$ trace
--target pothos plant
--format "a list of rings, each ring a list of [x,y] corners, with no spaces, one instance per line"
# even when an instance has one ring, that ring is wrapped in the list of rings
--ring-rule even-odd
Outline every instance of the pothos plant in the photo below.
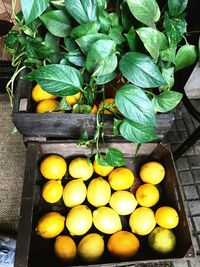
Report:
[[[115,5],[105,0],[39,0],[31,1],[21,0],[22,12],[16,15],[16,20],[18,24],[18,30],[11,31],[7,38],[7,45],[12,56],[12,63],[16,67],[16,71],[8,86],[8,92],[12,101],[13,82],[16,75],[25,67],[31,67],[31,72],[25,75],[24,79],[35,80],[44,90],[61,98],[59,109],[68,110],[72,108],[67,104],[65,96],[73,95],[81,91],[82,97],[73,112],[90,113],[91,109],[97,98],[101,97],[105,104],[98,110],[96,132],[93,138],[89,139],[86,132],[76,144],[85,145],[97,149],[96,159],[100,164],[116,166],[124,165],[124,158],[122,153],[116,149],[107,148],[105,158],[99,153],[98,144],[104,140],[105,127],[103,114],[107,108],[113,115],[113,130],[115,135],[119,134],[129,141],[140,144],[145,142],[149,142],[157,138],[155,130],[157,126],[155,112],[165,113],[173,109],[181,99],[182,95],[172,90],[175,72],[194,63],[197,55],[195,46],[188,43],[187,38],[187,27],[185,10],[188,0],[169,0],[164,6],[155,0],[134,0],[114,1]],[[106,105],[105,94],[113,80],[122,86],[116,91],[114,103]]]

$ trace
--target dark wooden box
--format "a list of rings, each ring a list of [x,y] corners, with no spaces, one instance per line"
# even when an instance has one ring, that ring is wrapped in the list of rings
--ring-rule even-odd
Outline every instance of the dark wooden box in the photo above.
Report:
[[[77,114],[67,113],[63,114],[47,113],[39,114],[34,111],[35,106],[31,97],[31,91],[33,87],[33,83],[22,79],[19,79],[17,86],[15,95],[14,106],[12,114],[12,120],[14,124],[18,130],[23,136],[36,137],[47,137],[70,139],[78,139],[86,130],[90,138],[94,135],[96,127],[96,116],[93,114]],[[157,125],[158,123],[157,134],[161,140],[166,134],[171,127],[171,125],[174,119],[174,116],[171,112],[166,114],[157,114]],[[104,115],[105,119],[104,119],[106,126],[108,126],[105,133],[105,137],[111,138],[114,137],[113,132],[112,125],[113,121],[113,117],[109,115]],[[23,76],[25,72],[21,72],[21,76]]]
[[[43,143],[29,142],[27,149],[27,158],[25,172],[23,193],[21,211],[18,233],[16,254],[15,263],[15,267],[62,267],[70,265],[60,263],[53,254],[53,245],[54,239],[42,239],[35,234],[35,228],[39,217],[43,214],[50,211],[59,211],[64,215],[68,214],[66,208],[62,203],[52,205],[44,202],[41,197],[41,185],[45,182],[39,171],[39,163],[43,155],[56,153],[63,156],[68,161],[73,158],[81,155],[90,156],[90,150],[82,147],[76,147],[74,142],[47,141]],[[164,166],[166,170],[166,177],[160,185],[161,194],[161,201],[160,205],[169,205],[173,207],[178,211],[180,218],[179,225],[175,228],[175,232],[177,239],[177,245],[175,251],[166,257],[162,257],[153,253],[148,247],[146,237],[139,237],[141,244],[141,250],[135,257],[126,262],[117,261],[105,253],[104,257],[98,263],[90,266],[132,266],[141,263],[150,264],[158,263],[161,267],[165,262],[173,261],[179,259],[188,259],[194,256],[194,250],[192,244],[190,229],[180,187],[175,168],[171,152],[167,147],[161,144],[150,143],[142,145],[136,158],[134,156],[137,145],[130,143],[117,143],[107,144],[113,147],[120,148],[125,154],[127,166],[133,170],[137,178],[138,176],[139,168],[145,161],[154,160],[161,162]],[[78,259],[73,266],[87,266]],[[67,182],[65,176],[62,181],[63,185]],[[130,230],[127,225],[125,229]],[[103,147],[100,151],[104,152]],[[105,234],[104,239],[106,240],[107,238]],[[66,228],[63,233],[66,233]]]

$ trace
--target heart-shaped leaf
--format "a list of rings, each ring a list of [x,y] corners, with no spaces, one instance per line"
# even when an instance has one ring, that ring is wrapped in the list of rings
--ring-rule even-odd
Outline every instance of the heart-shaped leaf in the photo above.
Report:
[[[154,107],[158,112],[167,112],[171,110],[176,107],[179,102],[180,102],[182,98],[182,94],[178,92],[170,91],[165,91],[159,95],[155,96],[154,97],[152,100]]]
[[[116,167],[120,166],[124,166],[125,164],[125,159],[123,153],[119,150],[115,148],[107,148],[106,151],[106,160],[110,166]]]
[[[93,73],[93,76],[98,76],[105,75],[112,72],[116,69],[117,65],[117,58],[115,54],[116,49],[116,45],[114,41],[110,40],[99,40],[94,43],[91,46],[88,51],[87,57],[86,60],[86,69],[91,73]]]
[[[71,30],[71,26],[70,21],[65,11],[61,10],[54,10],[46,12],[40,16],[40,18],[46,27],[49,31],[49,32],[58,37],[64,37],[68,36]]]
[[[82,24],[87,23],[92,21],[96,21],[97,17],[97,1],[95,0],[65,0],[65,4],[66,8],[69,13],[78,23]]]
[[[25,79],[32,80],[34,80],[41,85],[42,88],[49,93],[59,96],[62,96],[73,95],[77,93],[81,90],[83,82],[83,78],[80,72],[74,68],[69,66],[62,65],[56,64],[52,64],[50,65],[44,66],[32,72],[25,75]]]
[[[169,10],[171,16],[177,16],[181,14],[183,12],[187,6],[188,0],[168,0],[168,4]]]
[[[185,68],[193,64],[197,58],[197,54],[196,47],[193,45],[185,44],[179,49],[175,58],[175,70],[177,71],[181,69]]]
[[[167,48],[168,43],[167,39],[163,33],[157,30],[150,27],[142,27],[136,30],[136,31],[143,43],[143,44],[147,50],[154,59],[157,59],[161,50],[163,50]]]
[[[172,68],[162,68],[162,74],[165,81],[166,81],[166,85],[162,86],[159,87],[160,90],[169,90],[173,87],[174,83],[174,67],[170,67]]]
[[[77,66],[81,66],[81,67],[85,65],[85,57],[83,53],[78,49],[71,51],[68,53],[67,53],[66,57],[68,60],[68,61]]]
[[[154,129],[150,126],[145,126],[137,124],[129,120],[124,120],[120,126],[120,133],[126,140],[137,143],[142,143],[149,142],[158,138],[158,137]]]
[[[115,98],[115,103],[120,112],[127,118],[141,125],[145,125],[156,126],[155,113],[154,114],[153,106],[150,100],[144,92],[139,88],[135,86],[129,84],[122,86],[117,92]]]
[[[150,0],[127,0],[128,5],[130,9],[130,10],[136,19],[145,24],[151,27],[155,27],[155,22],[157,22],[159,20],[160,16],[160,10],[158,5],[156,1],[154,0],[148,1]]]
[[[23,14],[26,24],[29,24],[43,13],[47,7],[49,3],[49,0],[27,0],[21,0],[21,5]]]
[[[70,31],[70,36],[74,38],[75,39],[79,38],[83,36],[91,34],[95,34],[98,33],[99,27],[99,25],[95,22],[91,22],[89,23],[83,24],[76,27],[72,29],[71,33]]]
[[[152,60],[150,57],[142,53],[136,52],[127,52],[121,59],[119,63],[119,67],[123,75],[131,82],[139,87],[148,88],[158,87],[165,84],[165,82],[157,66]]]

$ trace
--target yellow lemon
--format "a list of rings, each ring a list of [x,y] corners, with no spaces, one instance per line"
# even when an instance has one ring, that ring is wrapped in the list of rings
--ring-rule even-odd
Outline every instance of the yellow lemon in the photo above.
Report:
[[[58,106],[59,104],[60,103],[56,100],[48,99],[50,100],[44,100],[39,102],[36,107],[36,112],[39,113],[51,112],[55,110]]]
[[[111,108],[114,113],[117,113],[117,109],[114,102],[114,98],[108,98],[104,101],[106,102],[106,107],[108,107],[109,110]],[[99,109],[101,109],[103,107],[104,103],[102,100],[99,104],[98,110]],[[104,110],[104,114],[111,114],[113,113],[106,109]],[[112,105],[112,109],[111,107]]]
[[[69,104],[72,106],[77,103],[81,96],[81,94],[79,91],[77,94],[69,96],[66,96],[66,100],[68,103]]]
[[[55,212],[50,212],[48,213],[47,213],[40,218],[37,224],[36,231],[38,235],[44,238],[53,238],[60,234],[64,229],[64,227],[65,217],[60,214],[61,213]]]
[[[68,207],[73,207],[77,205],[79,205],[83,203],[86,197],[87,191],[86,187],[82,179],[74,179],[76,180],[72,180],[65,185],[63,192],[63,198],[64,204]]]
[[[122,226],[120,218],[118,214],[112,209],[108,207],[101,207],[93,211],[93,222],[96,228],[100,231],[106,234],[112,234],[118,231],[122,230]]]
[[[105,166],[101,165],[95,160],[94,159],[93,165],[94,171],[99,175],[103,177],[109,176],[108,175],[114,168],[115,167],[109,166]]]
[[[92,224],[92,213],[90,209],[85,205],[79,205],[74,207],[69,211],[69,212],[66,219],[66,226],[69,231],[71,235],[76,235],[78,236],[83,235],[91,228]]]
[[[140,177],[144,183],[149,183],[155,185],[161,182],[164,178],[165,174],[165,170],[163,166],[159,163],[154,161],[150,162],[148,162],[143,165],[140,170]]]
[[[134,181],[134,175],[132,171],[129,168],[125,167],[121,167],[113,170],[109,175],[108,180],[112,189],[117,190],[124,190],[130,188]]]
[[[67,164],[66,162],[61,156],[52,154],[52,155],[47,156],[45,159],[43,159],[40,165],[40,171],[43,176],[47,179],[62,179],[65,174],[66,174],[67,168]]]
[[[140,245],[138,238],[132,233],[127,231],[119,231],[110,236],[110,237],[107,244],[108,251],[114,256],[118,258],[123,260],[128,259],[136,255],[139,249]]]
[[[149,209],[151,208],[144,207],[140,207],[136,209],[135,209],[131,215],[130,216],[129,220],[129,224],[131,228],[132,232],[143,236],[148,234],[155,228],[156,224],[156,223],[153,210]]]
[[[86,158],[80,157],[78,157],[71,161],[69,165],[69,171],[70,175],[74,178],[80,178],[84,180],[88,180],[93,174],[93,166],[91,162]]]
[[[110,199],[109,203],[111,207],[112,208],[120,215],[128,215],[132,213],[135,209],[138,204],[134,196],[131,192],[125,191],[117,191],[113,193]]]
[[[63,187],[60,180],[59,181],[55,180],[51,180],[47,182],[46,182],[43,187],[42,190],[42,196],[45,201],[49,203],[55,203],[59,201],[61,199],[63,191]]]
[[[174,228],[178,225],[179,221],[179,216],[176,210],[173,208],[169,206],[163,206],[159,208],[158,208],[155,214],[155,218],[158,225],[165,228],[170,229]]]
[[[96,114],[98,110],[97,106],[94,104],[90,113],[92,114]]]
[[[89,183],[87,191],[87,199],[89,203],[96,207],[105,206],[109,201],[111,194],[111,189],[109,183],[101,177],[97,177],[99,178],[91,179],[93,180]]]
[[[57,237],[54,243],[54,250],[57,257],[64,262],[69,262],[73,261],[76,257],[77,252],[76,245],[72,238],[68,236],[64,235]]]
[[[175,249],[176,243],[176,237],[172,230],[163,228],[164,227],[157,227],[149,234],[148,238],[148,242],[151,248],[156,252],[163,255],[167,254],[171,252]]]
[[[149,184],[143,184],[137,189],[136,194],[136,198],[140,206],[149,207],[151,207],[155,205],[159,200],[159,192],[155,185]]]
[[[56,99],[57,97],[57,96],[50,94],[44,90],[43,90],[39,84],[36,84],[34,88],[32,90],[32,98],[35,102],[39,102],[45,100],[52,99]]]
[[[88,263],[93,263],[99,260],[103,254],[104,250],[104,241],[102,237],[99,234],[95,233],[91,233],[87,235],[79,242],[78,247],[77,249],[78,253],[83,260]]]

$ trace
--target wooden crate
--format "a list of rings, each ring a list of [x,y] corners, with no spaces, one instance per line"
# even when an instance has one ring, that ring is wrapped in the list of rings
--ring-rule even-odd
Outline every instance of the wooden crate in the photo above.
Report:
[[[94,135],[96,128],[96,116],[93,114],[74,114],[70,113],[60,114],[45,113],[41,114],[35,113],[35,105],[31,97],[31,91],[33,87],[33,83],[22,79],[19,79],[16,90],[13,112],[12,113],[12,119],[14,124],[21,134],[25,136],[36,137],[47,137],[70,139],[78,139],[86,130],[90,138]],[[160,139],[164,137],[170,128],[174,120],[174,114],[170,113],[164,114],[157,114],[156,117],[158,126],[157,133]],[[109,127],[106,129],[105,136],[110,138],[114,137],[112,125],[113,125],[113,117],[109,115],[105,115],[105,125]],[[24,75],[24,71],[23,73],[20,75]]]
[[[58,211],[65,215],[67,214],[67,209],[62,202],[53,205],[45,203],[41,196],[41,187],[45,180],[41,175],[39,169],[39,163],[44,155],[55,153],[61,155],[69,162],[73,157],[82,156],[90,156],[90,149],[77,147],[74,142],[63,142],[47,141],[49,142],[39,143],[29,142],[27,149],[27,158],[25,172],[23,192],[21,211],[18,234],[15,263],[15,267],[61,267],[70,265],[60,263],[56,258],[53,252],[53,245],[54,239],[44,239],[35,235],[35,228],[39,217],[45,213],[51,211]],[[130,266],[141,263],[150,264],[157,263],[162,264],[167,261],[173,261],[179,259],[188,259],[194,256],[194,250],[192,244],[190,229],[188,223],[186,211],[183,200],[171,152],[167,147],[161,144],[150,143],[142,145],[136,158],[133,157],[136,150],[136,145],[128,143],[112,143],[107,146],[119,148],[124,152],[126,158],[127,166],[132,169],[137,178],[140,166],[147,161],[151,160],[155,160],[163,164],[166,170],[166,174],[165,179],[161,182],[159,190],[161,190],[161,201],[160,205],[169,205],[173,207],[178,211],[180,219],[178,226],[174,229],[177,239],[177,246],[173,253],[164,257],[154,254],[149,248],[147,244],[147,237],[139,237],[141,245],[141,251],[134,257],[126,262],[117,261],[109,255],[105,254],[102,260],[91,266]],[[89,266],[84,264],[79,259],[73,266]],[[67,178],[67,174],[62,180],[63,185],[65,185]],[[126,230],[131,230],[126,222]],[[104,235],[104,240],[108,240],[108,236]],[[67,234],[66,228],[62,234]],[[100,151],[104,152],[103,147]]]

